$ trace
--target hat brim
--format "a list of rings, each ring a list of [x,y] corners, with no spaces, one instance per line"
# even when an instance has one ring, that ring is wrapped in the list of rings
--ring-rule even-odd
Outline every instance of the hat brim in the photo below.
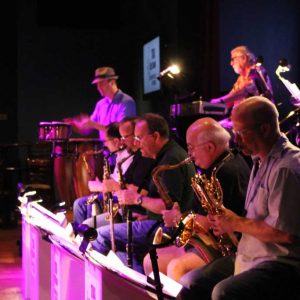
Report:
[[[115,75],[117,76],[110,76],[103,78],[95,78],[92,82],[91,84],[95,84],[99,82],[101,82],[107,80],[115,79],[115,80],[119,78],[119,76]]]

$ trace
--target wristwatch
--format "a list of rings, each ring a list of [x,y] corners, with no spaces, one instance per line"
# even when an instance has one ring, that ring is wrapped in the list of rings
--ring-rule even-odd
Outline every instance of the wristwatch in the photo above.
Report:
[[[143,195],[139,195],[139,197],[137,199],[137,205],[142,206],[143,200],[144,195],[143,197]]]

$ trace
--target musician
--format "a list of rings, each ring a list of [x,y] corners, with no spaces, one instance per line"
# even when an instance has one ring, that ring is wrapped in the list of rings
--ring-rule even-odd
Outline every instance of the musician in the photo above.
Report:
[[[122,155],[122,158],[117,159],[118,163],[124,158],[128,158],[122,163],[121,167],[123,172],[123,179],[128,189],[139,190],[140,193],[146,194],[148,193],[147,189],[149,184],[151,171],[154,166],[155,160],[147,157],[143,157],[138,147],[134,142],[134,132],[135,124],[138,119],[137,117],[126,117],[119,124],[119,136],[116,132],[115,135],[119,137],[114,146],[124,148],[127,152],[127,156]],[[119,181],[120,177],[116,166],[110,179],[104,179],[102,183],[98,180],[89,182],[92,192],[115,192],[121,189]],[[98,227],[109,224],[106,216],[109,212],[101,213],[96,218],[96,222]],[[145,210],[138,206],[133,208],[133,217],[136,218],[141,219],[145,218]],[[92,226],[94,221],[89,212],[83,220],[84,216],[81,209],[81,222],[90,226]],[[116,202],[118,201],[117,197],[114,197]],[[120,218],[114,221],[122,221]],[[84,200],[81,205],[85,205]],[[114,147],[109,149],[114,150]]]
[[[104,132],[104,144],[108,149],[110,153],[116,155],[116,163],[117,163],[124,158],[129,156],[130,154],[127,149],[123,147],[119,130],[119,123],[113,122],[107,126]],[[91,205],[87,205],[87,200],[90,196],[85,196],[75,200],[73,206],[73,221],[75,225],[83,223],[86,219],[91,217],[92,213],[92,209]],[[96,180],[92,180],[88,182],[89,188],[91,192],[101,192],[103,188],[102,189],[102,184],[97,177]],[[110,176],[113,180],[118,180],[119,176],[119,172],[118,168],[115,168]],[[129,158],[122,166],[122,171],[125,172],[129,166],[133,158]],[[102,197],[102,193],[99,193],[99,198],[100,206],[103,199]]]
[[[190,125],[187,131],[186,137],[189,154],[195,163],[200,169],[201,174],[205,174],[209,180],[213,169],[218,166],[224,157],[228,156],[230,135],[218,122],[211,118],[206,117],[199,119]],[[217,176],[223,191],[223,203],[225,207],[231,209],[239,215],[242,215],[244,208],[244,202],[250,171],[248,165],[241,155],[236,153],[233,159],[226,161],[218,171]],[[188,246],[179,248],[175,246],[157,249],[159,268],[160,271],[177,281],[186,273],[195,268],[203,266],[205,262],[198,251],[190,245],[186,245]],[[173,209],[162,211],[165,226],[170,227],[174,227],[182,215],[178,207],[174,205]],[[195,209],[198,213],[195,221],[208,231],[210,226],[206,217],[206,212],[200,207],[200,201],[195,196],[195,200],[198,205]],[[146,274],[152,271],[151,263],[147,255],[144,261],[144,266]],[[221,254],[215,251],[207,248],[210,253],[216,257]]]
[[[202,299],[241,299],[245,300],[250,299],[299,299],[300,265],[300,220],[299,216],[300,206],[299,196],[300,174],[300,149],[289,142],[285,135],[279,131],[278,112],[274,104],[264,97],[254,96],[244,101],[234,108],[232,112],[232,118],[235,135],[235,140],[245,155],[252,155],[254,162],[248,187],[245,208],[247,212],[245,217],[238,216],[230,210],[225,209],[223,216],[209,215],[209,221],[215,234],[219,235],[225,232],[241,232],[242,236],[235,256],[220,258],[200,269],[194,270],[182,277],[181,282],[185,287],[182,292],[182,299],[198,299],[200,294]]]
[[[120,123],[119,130],[121,138],[122,145],[126,148],[128,152],[132,154],[132,161],[129,166],[127,170],[123,175],[127,188],[138,190],[147,189],[149,183],[151,171],[154,165],[155,161],[151,158],[143,157],[138,146],[134,141],[134,132],[135,124],[139,118],[136,117],[126,117]],[[104,191],[109,191],[114,192],[121,189],[119,180],[110,179],[103,181],[103,187]]]
[[[256,95],[262,95],[274,102],[273,98],[273,94],[271,82],[266,70],[260,63],[256,63],[257,59],[254,54],[250,51],[248,47],[244,46],[239,46],[231,50],[231,56],[230,63],[235,73],[239,75],[230,92],[222,97],[212,99],[210,102],[213,103],[224,103],[230,108],[231,108],[247,98]],[[227,128],[231,128],[232,126],[230,119],[225,119],[220,123]]]
[[[154,234],[162,221],[161,211],[166,208],[165,200],[161,198],[152,179],[149,186],[149,192],[146,197],[135,191],[127,189],[116,192],[120,205],[139,205],[147,210],[148,220],[136,221],[132,222],[133,242],[133,268],[139,272],[143,273],[142,261],[152,243]],[[174,141],[169,138],[169,128],[165,119],[157,114],[148,113],[141,117],[137,122],[134,133],[136,143],[140,148],[143,156],[156,159],[156,165],[175,164],[187,158],[187,152]],[[178,169],[166,171],[161,174],[162,181],[166,187],[172,200],[179,203],[180,208],[184,212],[193,206],[193,192],[190,183],[190,179],[195,173],[195,168],[191,165],[186,165]],[[111,246],[110,241],[110,230],[109,226],[98,227],[98,239],[92,243],[93,248],[106,255],[110,250]],[[122,223],[114,226],[117,253],[121,259],[124,259],[124,255],[126,251],[125,247],[127,242],[127,228],[126,224]]]
[[[144,194],[148,193],[147,189],[149,185],[151,172],[154,166],[155,161],[154,159],[142,156],[139,147],[134,142],[134,130],[137,117],[126,117],[119,124],[119,130],[122,146],[126,149],[130,156],[122,163],[121,167],[123,171],[123,180],[126,188],[134,190]],[[115,192],[121,189],[120,177],[118,174],[117,178],[111,176],[111,178],[103,180],[102,184],[96,182],[93,187],[93,191],[104,192]],[[133,209],[133,218],[142,219],[146,218],[145,211],[146,210],[137,205]],[[107,225],[107,219],[105,216],[107,213],[105,215],[101,214],[97,216],[96,220],[98,227],[105,225]],[[89,218],[82,223],[90,225],[93,223],[93,219]],[[124,170],[123,166],[127,162],[131,162],[126,170]],[[114,197],[116,202],[118,197]]]
[[[72,125],[75,130],[81,134],[90,134],[93,129],[99,130],[99,137],[102,142],[104,139],[104,132],[107,125],[113,122],[119,122],[126,117],[135,116],[136,114],[136,104],[132,97],[120,90],[117,84],[118,75],[116,75],[115,70],[111,67],[100,67],[95,70],[95,77],[91,84],[96,85],[100,94],[103,98],[98,101],[93,112],[90,116],[82,114],[74,118],[67,118],[63,121]]]

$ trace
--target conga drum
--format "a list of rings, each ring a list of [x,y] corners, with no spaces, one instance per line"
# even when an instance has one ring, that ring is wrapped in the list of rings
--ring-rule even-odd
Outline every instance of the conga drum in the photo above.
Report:
[[[53,122],[40,122],[39,125],[39,141],[66,141],[70,138],[72,131],[71,125],[68,124],[63,122],[51,121]]]
[[[60,202],[65,202],[66,209],[72,209],[75,199],[91,194],[88,188],[88,180],[94,180],[96,176],[100,179],[102,179],[103,169],[103,155],[102,151],[103,147],[103,143],[97,139],[85,138],[73,138],[63,142],[55,142],[53,157],[54,165],[54,179],[56,191],[56,197],[59,198]]]

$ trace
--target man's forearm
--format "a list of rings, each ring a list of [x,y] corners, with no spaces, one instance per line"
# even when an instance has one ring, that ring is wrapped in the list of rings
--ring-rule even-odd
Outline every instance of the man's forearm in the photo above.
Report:
[[[143,197],[143,201],[141,206],[150,211],[157,214],[161,214],[161,211],[166,209],[165,205],[162,199],[160,198],[155,198],[144,196]]]
[[[235,231],[251,235],[264,242],[281,243],[292,243],[295,237],[292,235],[277,229],[269,225],[261,220],[254,220],[241,217],[238,217],[234,223],[233,227],[234,231]]]

